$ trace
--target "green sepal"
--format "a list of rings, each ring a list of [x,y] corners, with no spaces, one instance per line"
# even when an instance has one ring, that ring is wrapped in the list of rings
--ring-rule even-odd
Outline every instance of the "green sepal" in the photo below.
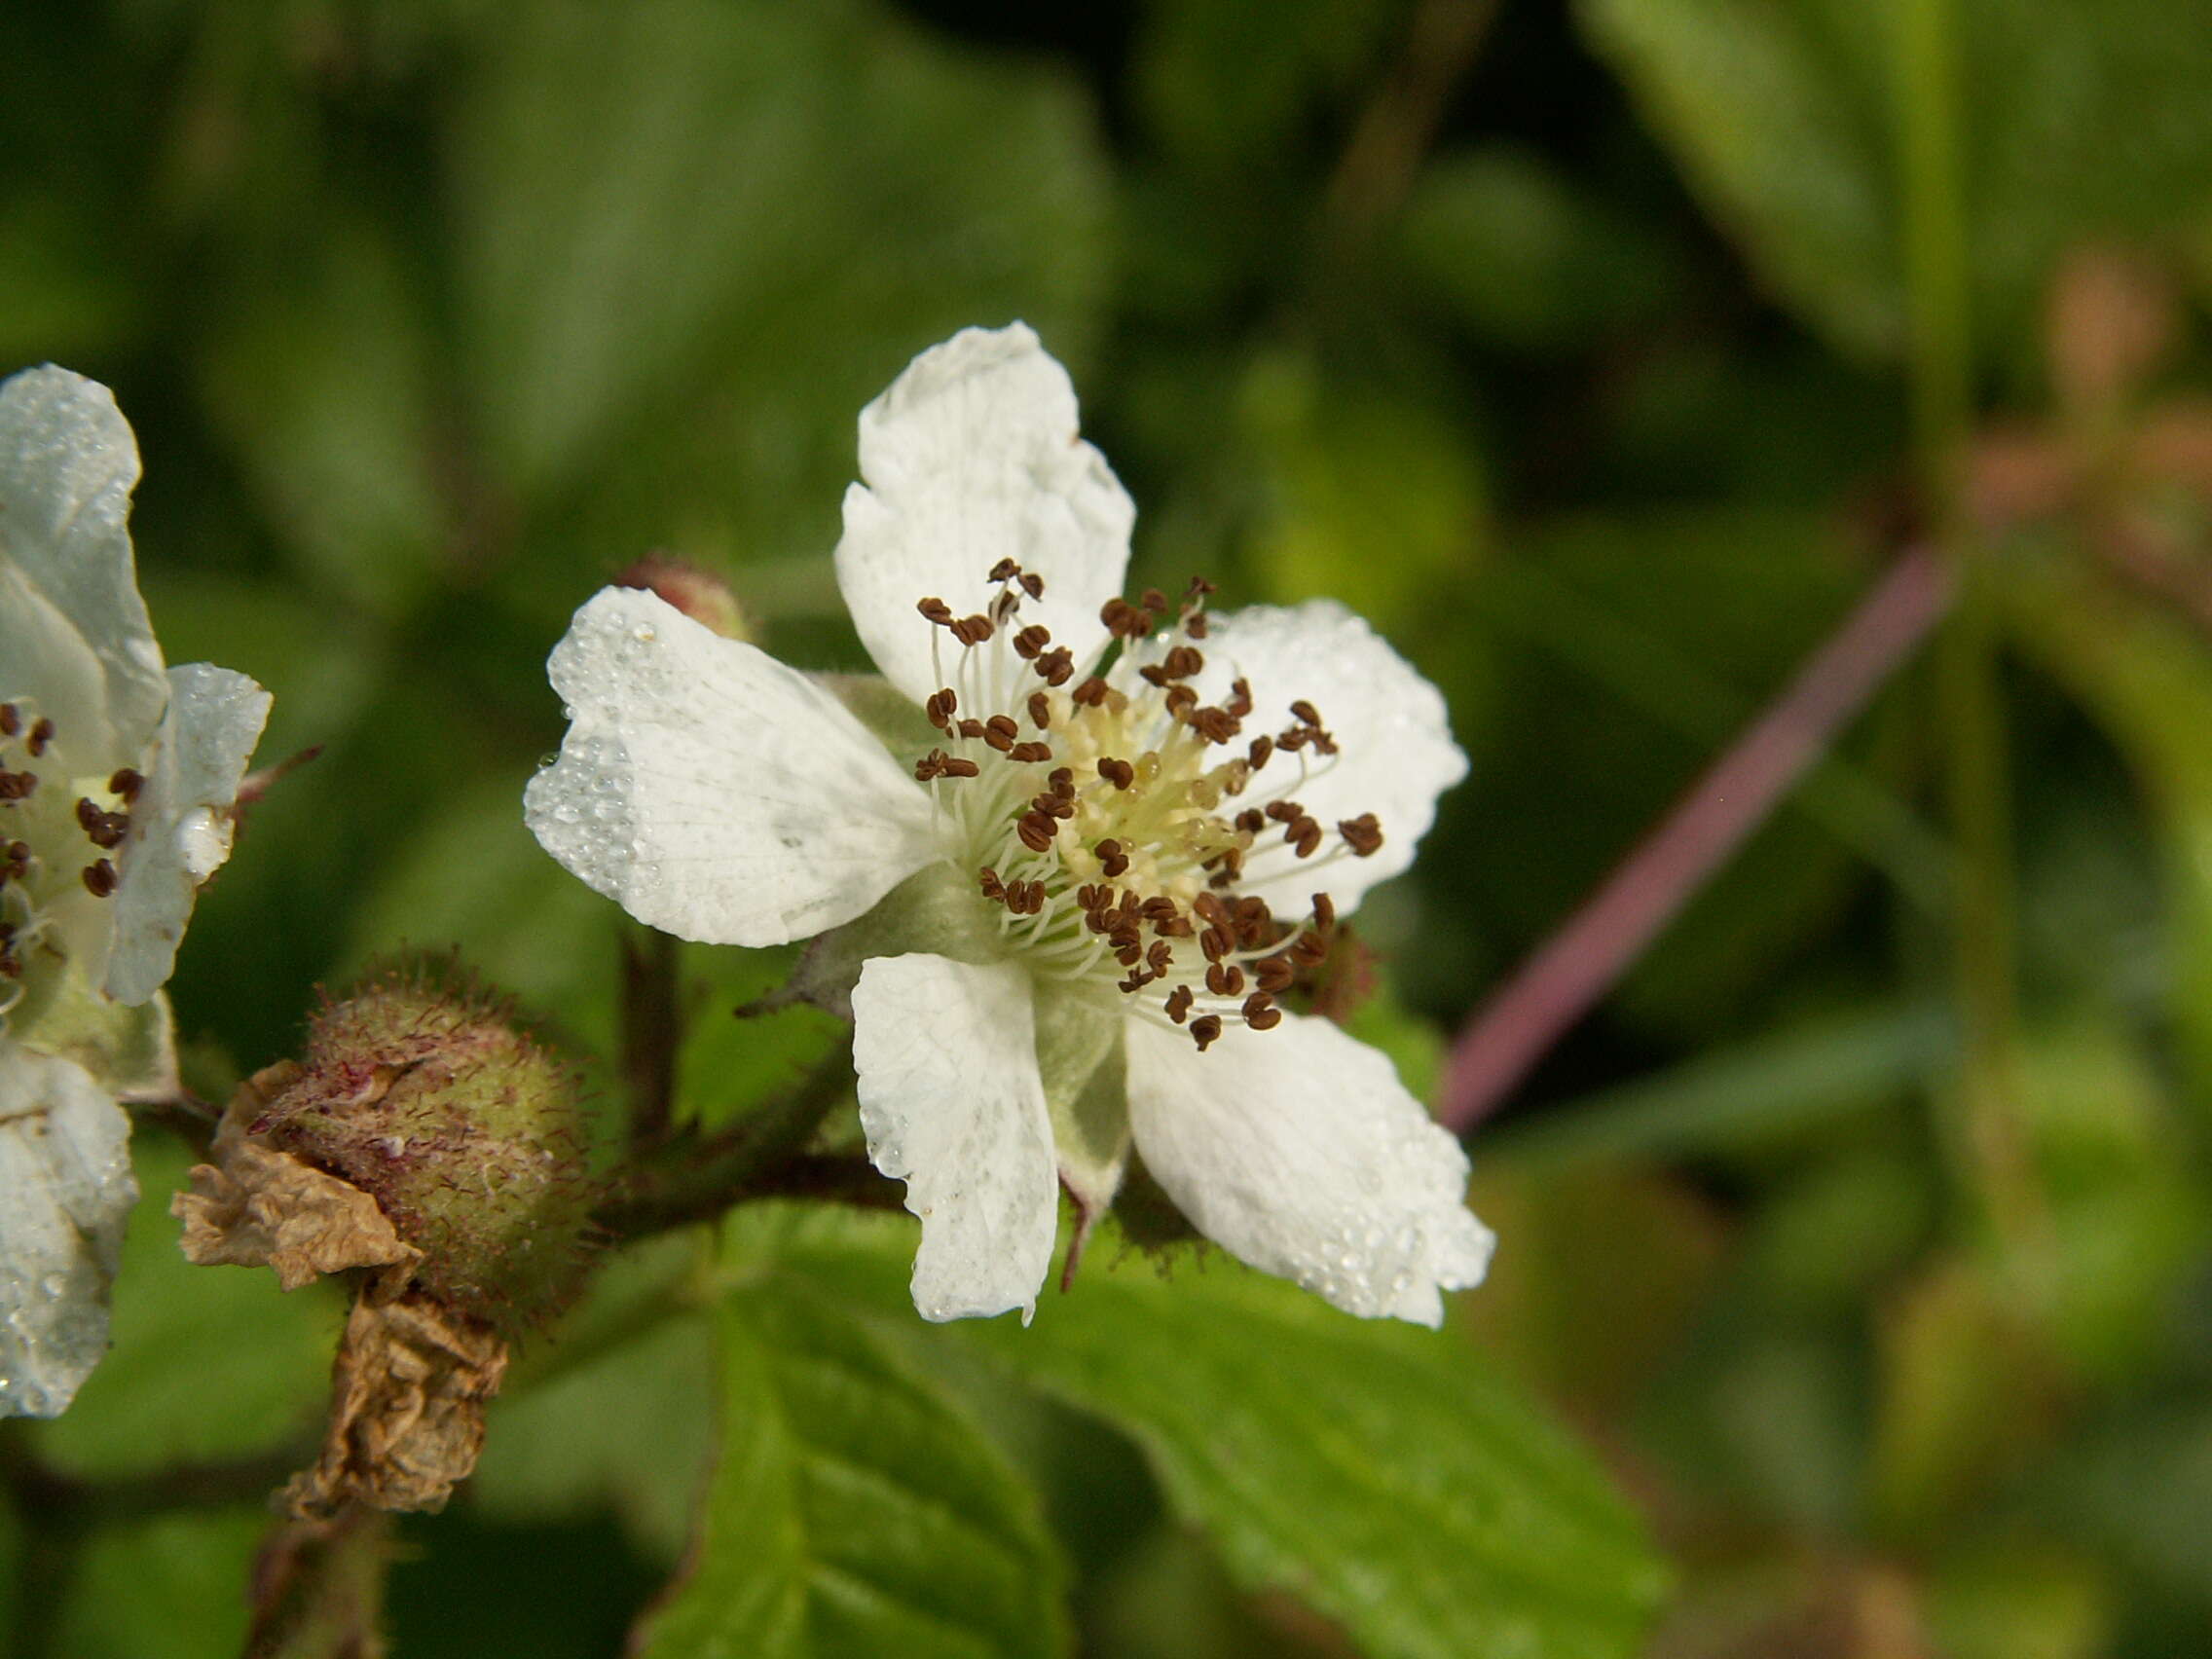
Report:
[[[7,1033],[24,1049],[73,1061],[120,1098],[147,1100],[173,1097],[178,1088],[172,1014],[166,994],[160,993],[136,1008],[119,1003],[92,987],[72,966],[57,974],[40,976],[22,1002],[12,1013]]]
[[[1111,1202],[1125,1170],[1131,1144],[1125,1088],[1121,1009],[1101,1000],[1096,988],[1039,978],[1036,983],[1034,1012],[1036,1051],[1051,1124],[1060,1177],[1088,1220]]]
[[[928,952],[970,964],[984,965],[1004,960],[1007,950],[988,904],[979,897],[973,876],[945,862],[925,867],[891,890],[869,912],[818,938],[808,945],[788,987],[789,996],[813,1003],[844,1018],[851,1018],[850,994],[867,959]]]

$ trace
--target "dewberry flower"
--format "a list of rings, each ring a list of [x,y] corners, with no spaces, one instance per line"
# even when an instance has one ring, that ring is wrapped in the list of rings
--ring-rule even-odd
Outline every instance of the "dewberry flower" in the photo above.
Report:
[[[608,588],[584,605],[549,665],[572,721],[559,757],[527,791],[529,824],[555,858],[642,921],[690,940],[759,947],[819,935],[809,977],[850,1008],[868,1153],[924,1223],[912,1288],[927,1318],[1031,1311],[1054,1245],[1061,1184],[1088,1222],[1114,1196],[1132,1151],[1197,1229],[1257,1268],[1294,1279],[1350,1312],[1438,1322],[1442,1291],[1480,1281],[1493,1237],[1463,1205],[1467,1160],[1371,1048],[1281,1002],[1370,886],[1405,868],[1442,793],[1465,773],[1439,694],[1363,622],[1334,603],[1213,613],[1207,584],[1122,598],[1134,508],[1102,457],[1080,438],[1072,385],[1026,326],[967,331],[921,355],[860,418],[860,483],[848,490],[835,571],[856,626],[888,685],[826,682],[701,627],[648,593]]]
[[[228,855],[237,787],[267,714],[269,696],[246,677],[200,663],[166,671],[136,583],[126,518],[139,464],[133,436],[104,387],[50,366],[0,384],[0,1415],[56,1415],[106,1347],[105,1293],[134,1193],[127,1152],[129,1124],[116,1093],[153,1084],[166,1067],[167,1014],[158,1003],[198,888]]]

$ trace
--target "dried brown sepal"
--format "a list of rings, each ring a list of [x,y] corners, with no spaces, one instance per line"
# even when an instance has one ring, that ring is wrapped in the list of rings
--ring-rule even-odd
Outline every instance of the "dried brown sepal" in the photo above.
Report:
[[[371,1194],[249,1135],[248,1128],[300,1073],[292,1062],[279,1062],[243,1083],[226,1110],[213,1144],[216,1164],[196,1166],[190,1174],[193,1191],[172,1195],[170,1212],[185,1224],[181,1243],[186,1259],[198,1265],[270,1266],[283,1290],[294,1290],[319,1276],[353,1269],[414,1264],[423,1253],[400,1237]]]
[[[302,1521],[330,1517],[350,1501],[381,1510],[435,1512],[475,1466],[485,1438],[484,1403],[497,1393],[508,1361],[508,1346],[485,1323],[449,1309],[414,1291],[385,1292],[406,1280],[396,1272],[364,1288],[350,1314],[334,1368],[332,1408],[322,1452],[314,1466],[296,1475],[278,1497],[282,1511]]]

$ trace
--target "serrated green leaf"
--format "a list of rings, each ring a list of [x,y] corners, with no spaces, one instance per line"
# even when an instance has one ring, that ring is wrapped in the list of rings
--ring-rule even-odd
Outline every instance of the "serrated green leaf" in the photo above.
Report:
[[[1115,1263],[1116,1233],[1097,1237],[1074,1292],[1048,1304],[1028,1330],[1007,1320],[922,1327],[905,1294],[914,1235],[896,1219],[793,1214],[763,1206],[734,1223],[730,1243],[741,1261],[770,1256],[786,1270],[869,1302],[923,1355],[938,1346],[978,1353],[1015,1378],[1123,1428],[1144,1449],[1180,1517],[1206,1530],[1246,1590],[1287,1591],[1339,1622],[1373,1659],[1596,1659],[1634,1652],[1664,1581],[1638,1521],[1579,1449],[1452,1336],[1350,1319],[1289,1285],[1250,1272],[1217,1254],[1179,1257],[1166,1276],[1141,1258]]]
[[[1065,1573],[1030,1494],[970,1421],[848,1315],[793,1284],[762,1280],[732,1290],[718,1313],[722,1455],[707,1494],[690,1570],[644,1625],[640,1659],[826,1659],[892,1654],[968,1659],[1065,1653],[1068,1641],[1060,1600]]]

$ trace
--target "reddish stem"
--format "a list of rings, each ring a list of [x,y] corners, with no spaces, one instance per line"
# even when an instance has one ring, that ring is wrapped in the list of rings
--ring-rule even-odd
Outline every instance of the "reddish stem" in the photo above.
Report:
[[[1439,1118],[1461,1131],[1495,1110],[1563,1033],[1580,1018],[1769,812],[1848,721],[1922,641],[1948,607],[1950,575],[1933,549],[1917,545],[1902,554],[1801,669],[1793,682],[1645,836],[1578,910],[1463,1027],[1456,1042],[1441,1090]]]

